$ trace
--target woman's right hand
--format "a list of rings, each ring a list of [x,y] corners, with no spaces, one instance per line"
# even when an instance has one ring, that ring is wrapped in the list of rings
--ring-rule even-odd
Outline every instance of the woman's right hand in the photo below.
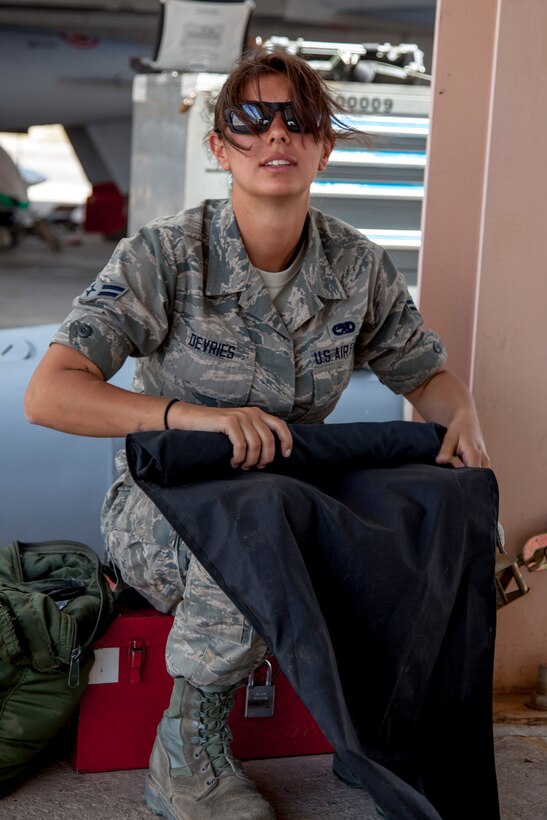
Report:
[[[286,457],[290,455],[292,448],[292,437],[286,423],[282,420],[255,407],[229,408],[214,408],[182,402],[178,402],[169,409],[168,421],[170,429],[197,430],[222,433],[228,437],[233,446],[232,467],[246,470],[252,467],[263,468],[273,461],[275,453],[275,437],[279,438],[282,454]]]

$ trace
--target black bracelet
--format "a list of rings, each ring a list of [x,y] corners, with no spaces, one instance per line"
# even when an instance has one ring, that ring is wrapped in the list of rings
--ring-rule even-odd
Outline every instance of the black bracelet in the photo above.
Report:
[[[164,429],[169,430],[170,428],[168,424],[168,414],[171,407],[176,403],[180,401],[179,399],[175,398],[169,401],[165,408],[164,413],[163,419],[164,423]]]

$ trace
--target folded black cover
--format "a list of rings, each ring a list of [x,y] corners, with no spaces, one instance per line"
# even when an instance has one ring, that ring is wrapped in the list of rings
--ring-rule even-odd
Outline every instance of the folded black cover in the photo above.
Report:
[[[279,454],[266,470],[241,471],[230,468],[231,445],[223,434],[178,431],[130,434],[126,443],[130,469],[137,483],[148,494],[213,577],[266,640],[294,688],[344,762],[393,820],[497,820],[499,816],[492,738],[491,688],[495,624],[494,566],[498,495],[494,474],[486,469],[438,467],[433,463],[445,430],[435,425],[391,422],[378,424],[312,425],[290,426],[295,445],[288,460]]]

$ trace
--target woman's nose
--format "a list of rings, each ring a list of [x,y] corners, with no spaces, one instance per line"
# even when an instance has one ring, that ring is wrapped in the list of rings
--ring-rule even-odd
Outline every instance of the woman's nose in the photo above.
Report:
[[[290,141],[289,132],[282,117],[281,111],[276,111],[272,123],[267,133],[269,141],[273,142],[277,140],[285,142]]]

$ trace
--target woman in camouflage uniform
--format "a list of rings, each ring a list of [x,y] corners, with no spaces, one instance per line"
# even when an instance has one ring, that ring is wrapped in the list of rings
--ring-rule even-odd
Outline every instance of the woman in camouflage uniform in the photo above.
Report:
[[[310,186],[316,174],[326,167],[335,139],[332,123],[338,109],[318,75],[301,59],[281,51],[259,51],[240,60],[218,96],[209,146],[221,167],[232,174],[232,195],[229,201],[206,201],[195,209],[156,220],[119,245],[107,266],[74,305],[33,377],[26,396],[26,413],[31,422],[86,436],[124,436],[129,432],[172,428],[222,432],[233,444],[233,469],[264,468],[273,458],[276,438],[287,456],[292,444],[287,422],[320,422],[333,409],[354,368],[368,364],[386,385],[410,400],[424,418],[449,428],[437,461],[487,467],[489,463],[473,401],[467,388],[445,369],[446,354],[438,336],[425,329],[403,281],[385,252],[351,227],[309,207]],[[108,553],[126,582],[134,586],[160,611],[176,613],[167,648],[167,667],[175,681],[171,702],[159,726],[145,793],[150,808],[168,818],[195,820],[264,820],[275,816],[230,753],[226,722],[238,685],[263,659],[266,645],[194,557],[152,503],[133,483],[123,453],[117,458],[120,475],[104,505],[102,523]],[[138,357],[132,393],[107,383],[129,355]]]

